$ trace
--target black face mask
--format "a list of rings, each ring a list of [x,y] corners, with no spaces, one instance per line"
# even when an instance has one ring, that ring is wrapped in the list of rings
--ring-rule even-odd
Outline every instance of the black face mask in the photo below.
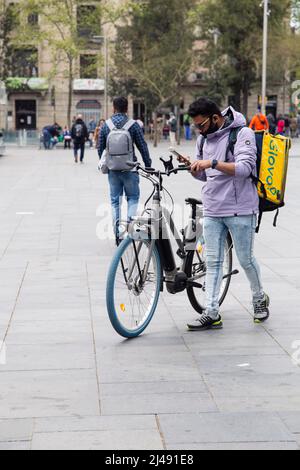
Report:
[[[206,132],[202,133],[203,136],[206,137],[209,135],[214,133],[218,131],[219,129],[219,128],[218,124],[213,122],[211,118],[211,122],[209,128]]]

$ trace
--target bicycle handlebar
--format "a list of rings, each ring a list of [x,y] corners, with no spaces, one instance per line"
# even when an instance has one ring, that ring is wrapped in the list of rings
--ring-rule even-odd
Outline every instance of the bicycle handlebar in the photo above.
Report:
[[[135,168],[149,175],[158,177],[163,176],[169,176],[172,174],[176,174],[180,171],[189,171],[191,170],[190,166],[179,166],[179,167],[166,172],[159,171],[152,168],[143,168],[138,162],[137,164],[132,167]]]

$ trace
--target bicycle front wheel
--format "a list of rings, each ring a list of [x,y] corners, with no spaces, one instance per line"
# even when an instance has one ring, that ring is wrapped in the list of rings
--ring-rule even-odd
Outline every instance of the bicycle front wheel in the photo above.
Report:
[[[111,265],[108,276],[107,285],[107,308],[109,317],[113,327],[117,333],[126,338],[134,338],[140,335],[147,327],[151,321],[156,310],[160,294],[162,277],[161,274],[161,266],[159,254],[156,245],[152,246],[149,240],[135,241],[128,238],[119,246]]]
[[[206,289],[206,250],[204,241],[199,241],[196,250],[189,253],[187,261],[186,271],[187,277],[203,287],[189,287],[187,290],[188,297],[194,309],[201,314],[205,311]],[[224,277],[221,286],[219,301],[219,305],[222,305],[227,295],[230,286],[233,263],[233,256],[232,252],[233,246],[232,240],[229,233],[225,245],[225,256],[223,270],[223,275]]]

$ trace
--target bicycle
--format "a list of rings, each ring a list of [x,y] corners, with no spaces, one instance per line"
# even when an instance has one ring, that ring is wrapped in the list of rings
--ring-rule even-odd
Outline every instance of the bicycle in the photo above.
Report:
[[[192,307],[200,314],[204,312],[206,267],[205,254],[205,245],[203,237],[203,216],[202,201],[191,198],[186,199],[186,203],[192,207],[189,222],[186,228],[179,233],[173,221],[172,213],[161,204],[163,191],[167,191],[173,203],[172,195],[163,187],[163,177],[190,170],[189,166],[181,166],[174,168],[172,155],[168,162],[161,159],[165,167],[165,172],[142,168],[139,164],[135,165],[136,171],[153,184],[153,191],[145,206],[144,212],[139,216],[133,218],[128,227],[128,234],[118,247],[110,267],[108,276],[106,301],[108,314],[113,327],[118,334],[126,338],[134,338],[143,333],[150,323],[155,313],[161,293],[166,285],[168,292],[173,295],[186,291]],[[228,292],[232,276],[238,274],[237,270],[233,271],[233,242],[230,234],[228,234],[225,250],[224,273],[219,302],[222,306]],[[180,267],[176,265],[174,253],[169,236],[168,227],[178,247],[177,255],[180,260]],[[152,208],[147,206],[152,198]]]

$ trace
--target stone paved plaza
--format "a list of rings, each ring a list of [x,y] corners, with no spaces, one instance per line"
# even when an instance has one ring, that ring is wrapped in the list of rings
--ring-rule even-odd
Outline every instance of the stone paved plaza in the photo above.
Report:
[[[106,178],[96,171],[97,159],[95,151],[88,149],[85,166],[74,165],[71,152],[60,150],[48,152],[29,149],[8,148],[7,156],[0,159],[0,341],[5,343],[0,358],[0,449],[300,449],[300,367],[300,327],[299,304],[300,282],[300,146],[297,142],[293,148],[288,181],[287,207],[282,210],[277,229],[272,228],[272,216],[265,217],[256,245],[256,253],[262,267],[265,289],[272,298],[272,318],[263,326],[254,325],[251,316],[250,292],[244,273],[234,278],[229,295],[222,309],[224,330],[199,333],[187,333],[186,323],[197,316],[190,306],[185,293],[174,296],[163,293],[154,320],[144,335],[134,341],[125,341],[114,332],[107,317],[105,302],[105,287],[107,271],[115,247],[112,240],[100,240],[96,234],[99,217],[98,206],[109,202]],[[201,185],[187,174],[182,174],[165,182],[178,205],[188,196],[200,197]],[[156,167],[159,157],[168,155],[166,143],[153,153]],[[193,154],[193,145],[185,145],[181,151],[186,154]],[[143,184],[143,200],[149,193],[149,183]]]

